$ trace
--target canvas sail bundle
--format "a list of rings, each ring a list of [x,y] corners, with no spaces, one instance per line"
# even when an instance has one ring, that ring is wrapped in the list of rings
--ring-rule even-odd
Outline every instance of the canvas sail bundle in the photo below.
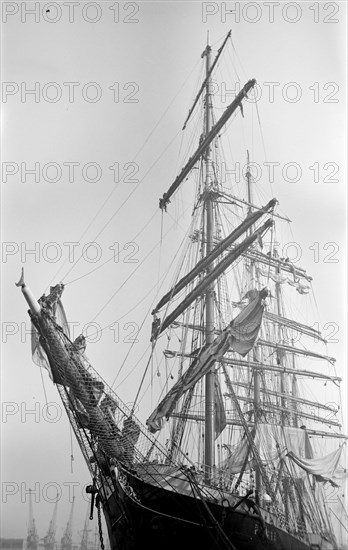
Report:
[[[315,477],[317,481],[329,481],[332,485],[337,486],[338,483],[344,480],[347,476],[347,472],[340,469],[339,464],[343,448],[341,445],[337,450],[325,456],[317,458],[303,458],[296,455],[294,451],[289,451],[288,457],[303,470]]]
[[[259,423],[257,426],[254,439],[254,444],[263,463],[279,468],[280,461],[284,460],[287,456],[295,464],[300,468],[296,470],[296,477],[303,477],[304,472],[311,474],[319,481],[330,481],[334,486],[338,482],[343,480],[346,474],[340,470],[339,463],[342,452],[342,445],[338,449],[327,455],[320,457],[314,457],[312,448],[308,434],[305,429],[288,426],[283,426]],[[225,460],[222,466],[228,474],[239,474],[243,469],[247,471],[255,467],[255,462],[250,449],[249,443],[246,437],[243,437],[241,443],[231,450],[229,455]]]
[[[38,366],[46,369],[49,373],[50,378],[55,381],[53,375],[47,355],[40,343],[39,334],[33,323],[31,329],[31,349],[33,362]],[[70,333],[69,326],[64,308],[60,298],[53,302],[53,307],[52,312],[56,322],[62,329],[65,334],[70,338]],[[38,302],[41,306],[45,303],[49,304],[46,297],[42,297]],[[62,285],[57,285],[57,287],[51,287],[51,292],[54,292],[54,288],[60,287]]]
[[[232,350],[244,356],[251,350],[257,338],[261,324],[265,304],[264,301],[268,294],[268,290],[265,288],[259,292],[256,292],[256,296],[237,316],[223,332],[214,340],[212,344],[205,348],[200,354],[192,363],[186,372],[171,389],[148,419],[147,424],[151,432],[155,432],[161,429],[162,421],[163,417],[169,417],[179,398],[188,390],[192,387],[211,369],[213,365],[221,359],[227,351]]]

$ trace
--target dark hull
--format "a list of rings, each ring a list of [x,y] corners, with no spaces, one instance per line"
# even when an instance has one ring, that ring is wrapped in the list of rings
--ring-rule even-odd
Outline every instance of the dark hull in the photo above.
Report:
[[[190,496],[179,494],[148,484],[127,476],[127,489],[124,488],[124,483],[114,482],[114,490],[104,502],[104,510],[112,550],[142,550],[146,548],[153,550],[190,550],[194,547],[200,550],[309,550],[310,546],[284,530],[265,521],[253,506],[253,501],[248,501],[252,506],[249,512],[211,503],[205,505],[201,501]]]

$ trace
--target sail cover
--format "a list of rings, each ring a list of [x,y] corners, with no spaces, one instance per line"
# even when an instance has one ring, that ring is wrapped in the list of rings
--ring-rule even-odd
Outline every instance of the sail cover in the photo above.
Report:
[[[312,447],[306,430],[299,428],[288,426],[273,425],[261,423],[257,425],[254,443],[263,464],[268,465],[272,464],[275,468],[279,468],[279,462],[287,457],[301,469],[297,471],[297,476],[301,477],[300,471],[304,471],[315,476],[316,480],[322,482],[328,481],[333,485],[335,485],[347,477],[347,473],[338,466],[342,451],[342,446],[333,452],[327,455],[318,457],[314,457]],[[245,436],[239,445],[230,450],[230,454],[224,461],[221,466],[229,475],[239,473],[244,469],[247,471],[255,467],[254,460],[251,452],[248,461],[249,449],[249,444]]]
[[[31,326],[31,344],[32,360],[37,366],[45,368],[48,372],[51,379],[54,380],[54,378],[48,358],[43,348],[40,343],[39,339],[39,335],[37,330],[33,324]],[[63,305],[60,299],[58,299],[54,305],[54,310],[53,310],[55,322],[62,328],[64,333],[69,337],[70,337],[69,325],[67,319]],[[39,301],[40,306],[43,301],[42,297]],[[54,290],[55,287],[51,287],[51,291]]]
[[[221,388],[217,375],[215,375],[214,399],[215,409],[215,439],[220,435],[226,426],[227,421],[226,416],[223,399]]]
[[[337,482],[341,481],[345,476],[338,471],[339,463],[343,447],[341,446],[335,451],[323,457],[307,459],[299,457],[295,453],[291,451],[288,453],[288,457],[301,468],[315,477],[317,481],[323,481],[321,482],[329,481],[332,485],[337,486]]]
[[[225,353],[232,350],[244,356],[251,350],[254,345],[258,335],[262,320],[264,305],[264,300],[268,295],[268,289],[265,288],[260,291],[256,291],[256,295],[253,299],[221,333],[211,344],[203,348],[198,357],[194,359],[192,363],[185,373],[171,389],[163,399],[147,421],[148,429],[153,433],[161,429],[162,422],[162,418],[170,416],[179,398],[188,390],[192,387],[206,374],[210,371],[216,361],[221,360]]]

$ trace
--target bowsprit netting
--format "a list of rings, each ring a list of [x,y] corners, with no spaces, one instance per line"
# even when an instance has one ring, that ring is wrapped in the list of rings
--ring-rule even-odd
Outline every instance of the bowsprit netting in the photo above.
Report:
[[[83,451],[89,462],[93,462],[101,453],[128,466],[137,462],[150,461],[154,456],[162,462],[168,460],[165,449],[155,440],[135,417],[133,413],[119,398],[92,367],[84,353],[86,345],[85,338],[81,335],[73,343],[67,335],[68,330],[58,324],[58,318],[62,319],[63,308],[60,299],[64,286],[60,284],[52,287],[49,295],[41,297],[39,301],[40,309],[38,313],[29,312],[35,329],[33,333],[32,350],[37,362],[49,370],[51,378],[56,383],[68,414],[72,422]]]

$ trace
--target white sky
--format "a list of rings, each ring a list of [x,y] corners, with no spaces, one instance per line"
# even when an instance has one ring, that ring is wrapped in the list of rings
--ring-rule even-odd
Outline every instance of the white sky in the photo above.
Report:
[[[86,508],[82,487],[91,480],[74,440],[74,472],[70,471],[70,430],[64,416],[55,423],[48,422],[40,371],[31,361],[26,305],[15,284],[24,265],[26,280],[38,298],[51,283],[74,281],[111,257],[110,245],[119,242],[120,262],[113,262],[65,288],[64,302],[69,320],[77,323],[76,336],[89,323],[138,264],[123,262],[133,249],[123,250],[125,243],[134,242],[135,259],[142,261],[159,239],[161,217],[157,202],[180,170],[181,128],[196,92],[202,68],[200,57],[206,43],[208,29],[215,53],[230,28],[240,62],[238,69],[242,84],[255,76],[263,92],[259,107],[267,160],[280,163],[272,190],[266,183],[264,197],[277,196],[282,210],[293,222],[293,240],[301,245],[301,264],[313,277],[322,330],[327,322],[339,325],[338,342],[329,346],[330,355],[337,356],[337,373],[344,378],[343,390],[346,394],[346,368],[344,338],[346,323],[346,53],[346,3],[288,3],[274,6],[274,22],[269,22],[270,4],[241,3],[161,2],[128,3],[102,2],[95,3],[71,2],[38,5],[37,22],[27,12],[35,3],[2,2],[2,75],[3,89],[2,118],[2,242],[2,391],[3,411],[13,412],[2,417],[2,537],[25,537],[28,513],[27,488],[39,489],[34,509],[40,536],[44,536],[53,510],[54,483],[63,490],[58,513],[58,537],[62,534],[70,507],[68,485],[76,482],[75,540],[84,523]],[[139,307],[128,313],[156,282],[159,262],[156,250],[95,320],[102,328],[119,319],[120,341],[129,335],[134,322],[139,326],[151,304],[152,294]],[[111,384],[130,346],[127,342],[113,343],[113,332],[107,329],[98,343],[88,345],[88,355],[102,376]],[[122,177],[126,163],[137,162],[139,184],[122,181],[99,216],[92,221],[100,206],[115,187],[113,165],[118,162]],[[86,242],[97,241],[101,258],[94,263],[83,257],[69,274],[68,247],[77,242],[73,256],[77,260]],[[178,223],[178,238],[170,231],[163,244],[162,271],[171,263],[173,246],[183,236]],[[300,165],[303,177],[295,184],[283,180],[281,170],[288,162]],[[149,341],[149,318],[130,359],[131,366],[141,356]],[[175,213],[187,205],[182,191],[179,204],[174,199],[164,220],[164,234],[172,227]],[[118,389],[125,402],[134,400],[135,386],[125,383]],[[59,398],[47,375],[43,373],[48,401],[59,403]],[[94,177],[93,166],[85,174],[81,167],[92,162],[103,171],[98,182],[85,181]],[[63,178],[57,183],[46,181],[54,176],[52,165],[46,174],[46,163],[57,163]],[[235,152],[250,147],[241,134],[235,137]],[[39,163],[38,181],[21,168],[22,162],[28,169]],[[276,83],[274,102],[270,102],[266,83]],[[132,190],[132,196],[103,231],[98,235]],[[67,163],[78,163],[70,182]],[[60,263],[48,261],[59,250],[63,250]],[[297,103],[286,100],[286,91],[292,99],[296,90],[300,94]],[[102,94],[99,102],[88,101],[96,91]],[[323,261],[332,250],[337,263]],[[314,181],[313,165],[319,167],[319,182]],[[4,490],[9,490],[11,482],[14,494],[4,499]],[[39,97],[29,94],[20,94],[36,87]],[[264,162],[263,151],[255,150],[254,156]],[[318,242],[319,258],[309,248]],[[240,18],[222,8],[240,10]],[[20,254],[36,247],[39,254]],[[24,412],[35,407],[39,417]],[[49,102],[60,91],[62,97],[55,102]],[[153,221],[137,236],[153,214]],[[120,101],[114,102],[117,84]],[[119,6],[119,23],[113,20]],[[245,155],[233,159],[245,163]],[[60,16],[54,24],[46,19]],[[151,166],[171,143],[155,166]],[[339,181],[321,181],[328,176]]]

